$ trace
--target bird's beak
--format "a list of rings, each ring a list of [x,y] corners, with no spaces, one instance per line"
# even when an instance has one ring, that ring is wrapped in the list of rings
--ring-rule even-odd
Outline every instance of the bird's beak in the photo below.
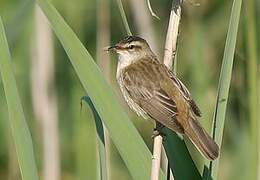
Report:
[[[115,51],[120,48],[118,47],[120,46],[115,45],[109,47],[108,46],[107,51]]]
[[[105,51],[109,52],[113,51],[111,52],[115,52],[118,53],[119,51],[125,49],[123,47],[117,44],[110,46],[104,48]]]

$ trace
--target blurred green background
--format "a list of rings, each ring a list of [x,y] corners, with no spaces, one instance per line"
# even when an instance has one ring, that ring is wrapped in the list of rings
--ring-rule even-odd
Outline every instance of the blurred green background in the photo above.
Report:
[[[82,179],[99,179],[96,167],[97,163],[97,142],[93,117],[91,110],[87,105],[80,106],[80,98],[85,95],[78,79],[61,45],[53,34],[49,36],[51,46],[43,46],[51,49],[44,58],[50,71],[40,70],[42,66],[36,63],[39,54],[37,50],[45,41],[46,37],[42,35],[44,28],[38,25],[39,19],[34,1],[30,0],[0,0],[0,14],[3,19],[11,52],[16,79],[24,110],[32,136],[39,174],[45,180],[47,173],[45,167],[47,161],[57,169],[57,177],[63,180]],[[232,1],[216,0],[209,1],[203,0],[186,0],[184,4],[178,39],[177,68],[178,76],[188,88],[204,114],[200,121],[210,132],[217,92],[217,88],[229,19],[232,5]],[[259,61],[260,23],[257,19],[260,15],[260,0],[243,4],[235,54],[233,73],[229,97],[221,155],[219,180],[248,179],[250,175],[250,152],[252,127],[250,121],[252,117],[252,108],[250,104],[250,73],[256,69],[259,83]],[[117,61],[115,55],[109,56],[101,49],[118,41],[127,35],[125,30],[115,0],[76,0],[72,1],[52,0],[52,2],[83,43],[100,66],[110,84],[115,90],[123,105],[150,149],[152,145],[151,135],[154,124],[150,121],[146,121],[132,113],[123,101],[115,80],[116,65]],[[151,0],[152,7],[161,20],[154,19],[148,11],[146,1],[129,0],[123,1],[132,33],[146,38],[160,59],[162,59],[164,44],[172,1],[161,1]],[[7,108],[2,85],[0,80],[0,179],[7,179],[11,180],[20,179],[19,170],[13,145],[6,121],[8,117]],[[112,142],[108,140],[110,148],[108,152],[109,166],[109,176],[111,180],[131,179],[130,175]],[[55,151],[56,157],[48,159],[44,154],[49,141],[57,145],[48,149]],[[189,146],[198,167],[202,171],[202,159],[199,153]],[[250,58],[256,59],[256,64],[250,65]],[[40,85],[42,80],[46,81],[47,87]],[[256,78],[253,82],[257,86]],[[47,102],[43,101],[46,95]]]

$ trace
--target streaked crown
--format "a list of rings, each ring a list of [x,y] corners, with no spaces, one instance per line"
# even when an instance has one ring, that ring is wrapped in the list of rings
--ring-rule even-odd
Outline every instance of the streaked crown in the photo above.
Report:
[[[143,38],[136,36],[127,36],[127,37],[121,40],[116,44],[115,45],[108,48],[108,50],[111,50],[116,52],[119,56],[119,60],[122,61],[128,61],[124,63],[130,64],[130,63],[147,56],[154,56],[154,55],[149,46],[147,42]]]
[[[119,54],[126,53],[136,52],[144,51],[148,53],[151,51],[151,50],[148,44],[145,40],[140,37],[136,36],[127,36],[127,37],[121,40],[116,44],[115,45],[110,47],[109,50],[113,50]]]

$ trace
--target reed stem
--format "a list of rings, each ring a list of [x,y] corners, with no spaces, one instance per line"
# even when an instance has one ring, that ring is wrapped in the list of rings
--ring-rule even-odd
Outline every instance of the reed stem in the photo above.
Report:
[[[170,69],[172,68],[175,56],[176,49],[177,45],[177,41],[179,25],[180,20],[181,16],[181,1],[179,0],[173,0],[172,5],[168,27],[166,38],[164,54],[164,64]],[[153,161],[152,159],[152,161],[151,180],[158,180],[159,178],[159,174],[161,157],[162,137],[163,136],[159,135],[154,138]]]

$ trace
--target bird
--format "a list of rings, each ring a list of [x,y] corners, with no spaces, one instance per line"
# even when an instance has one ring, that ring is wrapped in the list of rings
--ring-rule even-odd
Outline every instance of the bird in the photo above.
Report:
[[[114,52],[118,55],[118,61],[116,74],[116,78],[124,98],[130,108],[145,119],[150,118],[154,120],[159,127],[166,127],[177,133],[188,137],[202,155],[210,160],[215,160],[219,154],[219,147],[206,131],[200,124],[197,118],[201,117],[201,111],[192,98],[191,95],[183,83],[177,78],[176,74],[163,64],[158,59],[151,49],[146,40],[138,36],[127,36],[114,45],[111,46],[106,50]]]

